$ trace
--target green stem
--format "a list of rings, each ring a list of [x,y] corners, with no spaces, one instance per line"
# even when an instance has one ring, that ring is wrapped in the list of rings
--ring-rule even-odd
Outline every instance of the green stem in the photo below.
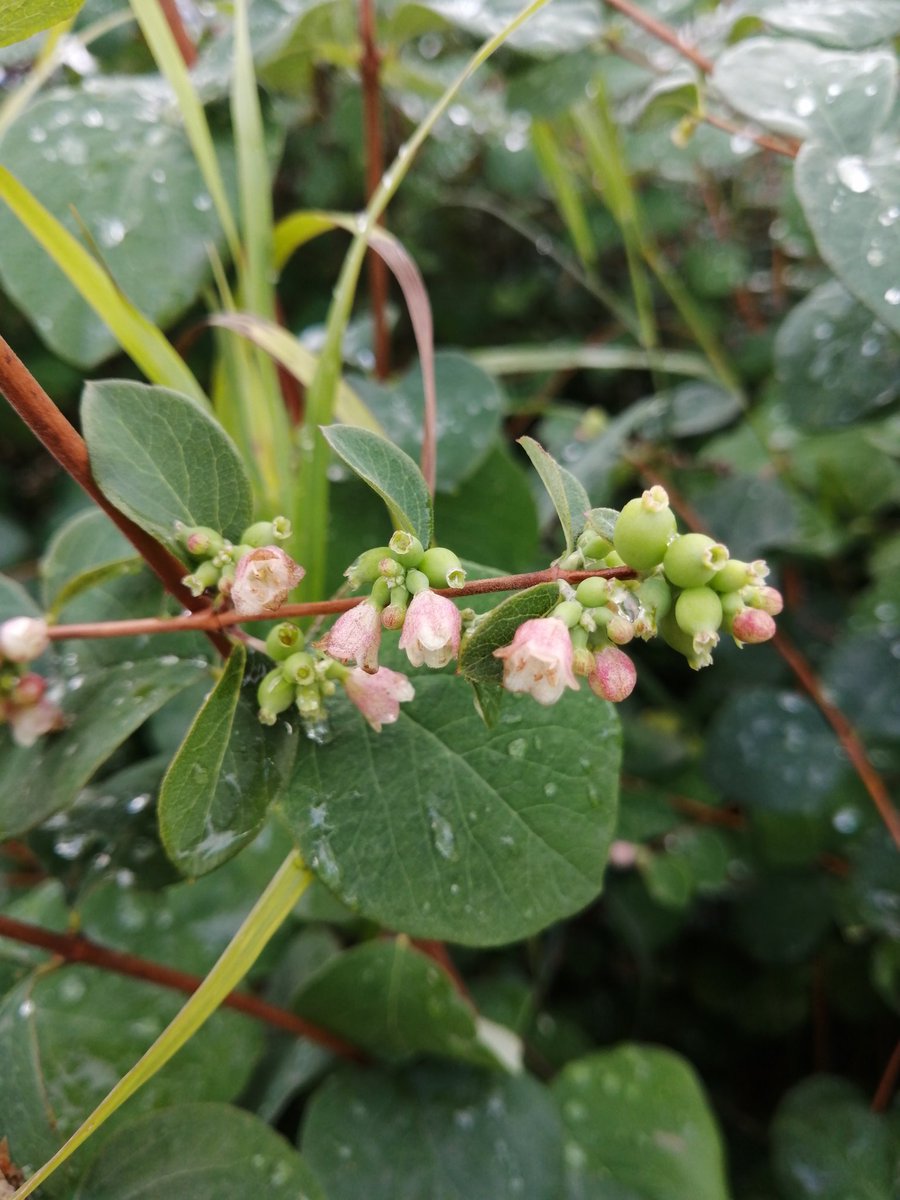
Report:
[[[329,485],[327,474],[330,452],[318,426],[331,423],[341,370],[341,349],[369,239],[378,222],[406,175],[417,153],[460,90],[483,63],[531,16],[546,4],[549,0],[531,0],[503,29],[483,44],[398,152],[359,219],[357,232],[347,254],[334,292],[317,371],[307,395],[300,450],[300,478],[294,524],[299,533],[299,559],[307,570],[303,590],[316,597],[324,592],[328,541]]]
[[[298,853],[292,851],[197,991],[190,997],[178,1014],[137,1063],[116,1085],[70,1138],[14,1195],[13,1200],[21,1200],[30,1195],[132,1095],[165,1065],[218,1008],[224,999],[247,973],[271,938],[286,919],[312,879]]]

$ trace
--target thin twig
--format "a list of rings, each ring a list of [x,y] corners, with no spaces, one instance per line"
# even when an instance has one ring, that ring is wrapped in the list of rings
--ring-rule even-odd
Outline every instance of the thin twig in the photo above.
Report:
[[[138,956],[99,945],[83,935],[69,933],[61,934],[0,914],[0,936],[25,944],[36,946],[51,952],[68,962],[85,964],[188,994],[195,992],[203,982],[203,978]],[[361,1059],[359,1051],[341,1039],[290,1011],[271,1004],[260,998],[243,992],[231,992],[222,1003],[224,1007],[232,1008],[267,1024],[316,1043],[347,1059]]]
[[[379,186],[384,170],[384,160],[381,121],[380,68],[381,59],[376,42],[374,6],[373,0],[359,0],[359,32],[362,45],[362,55],[360,60],[366,157],[366,198],[368,202]],[[382,258],[370,249],[368,255],[369,286],[374,332],[375,375],[380,380],[386,379],[390,372],[390,332],[387,319],[388,282],[388,269]]]
[[[197,59],[197,50],[184,24],[175,0],[160,0],[160,7],[184,61],[188,68],[192,68]]]
[[[192,611],[205,607],[205,600],[193,597],[181,581],[186,572],[184,565],[142,529],[114,507],[97,486],[91,472],[87,447],[83,439],[4,340],[0,336],[0,390],[31,431],[64,469],[111,519],[132,544],[150,568],[154,571],[170,594],[184,607]],[[218,650],[227,657],[231,645],[219,632],[212,632],[209,637]]]
[[[900,1041],[898,1041],[886,1066],[871,1103],[871,1110],[877,1113],[886,1112],[900,1077]]]
[[[365,596],[331,600],[289,604],[277,610],[250,614],[238,614],[233,611],[217,612],[210,607],[189,616],[165,618],[139,618],[126,620],[50,626],[49,635],[52,640],[122,637],[193,631],[223,631],[235,625],[251,622],[340,614],[362,603]],[[497,577],[475,581],[458,589],[433,589],[437,594],[453,598],[504,591],[520,590],[543,583],[562,581],[575,585],[585,579],[596,576],[622,579],[635,578],[635,572],[626,566],[596,571],[561,571],[555,568],[524,574]]]
[[[658,39],[675,49],[680,55],[693,63],[705,74],[711,73],[714,66],[713,62],[694,47],[687,43],[676,30],[655,18],[629,0],[604,0],[609,6],[618,10],[630,20]]]

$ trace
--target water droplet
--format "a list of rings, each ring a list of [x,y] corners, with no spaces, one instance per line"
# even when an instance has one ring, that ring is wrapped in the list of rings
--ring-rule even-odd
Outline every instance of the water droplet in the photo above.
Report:
[[[455,125],[459,127],[465,126],[469,124],[471,120],[471,114],[465,106],[460,104],[454,104],[449,109],[448,114],[450,121]]]
[[[801,95],[795,101],[793,106],[795,111],[799,116],[804,117],[810,116],[816,109],[817,105],[815,99],[809,95]]]
[[[54,843],[54,853],[58,856],[68,861],[76,859],[84,849],[86,842],[86,838],[83,834],[65,839],[60,839]]]
[[[837,82],[831,82],[826,89],[826,95],[829,100],[833,100],[842,93],[843,87],[841,83]]]
[[[900,286],[896,286],[887,290],[884,295],[884,298],[887,303],[892,305],[896,305],[900,304]]]
[[[466,1130],[470,1129],[474,1126],[475,1120],[475,1113],[470,1109],[459,1109],[454,1112],[454,1123],[458,1128]]]
[[[35,1011],[35,1005],[33,1000],[29,998],[21,1002],[18,1008],[19,1017],[26,1019],[32,1016]]]
[[[544,785],[543,791],[546,797],[551,798],[557,794],[558,789],[558,785],[551,781]]]
[[[509,742],[507,749],[507,753],[512,757],[516,759],[523,759],[527,750],[527,741],[523,738],[516,738]]]
[[[42,126],[32,126],[28,132],[28,137],[31,142],[36,143],[41,143],[47,140],[47,132]]]
[[[99,226],[99,239],[101,244],[107,248],[115,246],[122,242],[126,233],[126,226],[119,218],[107,218],[100,221]]]
[[[153,169],[151,172],[151,179],[154,183],[163,184],[166,182],[166,171],[162,168],[158,167]]]
[[[878,216],[878,223],[884,227],[888,227],[894,223],[900,216],[900,206],[892,206]]]
[[[84,142],[74,136],[65,136],[59,142],[57,148],[58,157],[61,161],[70,166],[83,166],[88,161],[87,149]]]
[[[458,856],[453,828],[447,820],[433,808],[429,808],[429,814],[433,843],[438,853],[447,861],[454,861]]]
[[[136,814],[144,810],[150,804],[152,797],[150,793],[142,793],[135,796],[128,801],[126,807],[126,811],[131,814]]]
[[[832,817],[832,824],[837,831],[843,834],[852,834],[860,827],[860,813],[855,807],[847,805],[837,810]]]
[[[97,109],[92,108],[87,110],[82,117],[82,124],[90,128],[99,128],[103,126],[104,120],[102,113]]]
[[[75,1003],[79,1001],[83,998],[86,989],[84,981],[76,975],[67,973],[61,981],[60,990],[63,999],[69,1002]]]
[[[352,1148],[346,1144],[341,1144],[338,1148],[338,1157],[345,1161],[352,1157]]]
[[[838,177],[843,185],[855,194],[863,194],[869,191],[872,186],[871,176],[867,167],[859,156],[845,156],[838,160],[836,167]]]
[[[567,1165],[576,1170],[582,1168],[586,1162],[586,1155],[584,1150],[575,1142],[567,1142],[565,1146],[564,1154]]]
[[[875,267],[879,267],[883,265],[885,260],[884,252],[880,248],[873,246],[867,252],[866,259],[870,266]]]
[[[312,859],[311,864],[319,873],[328,886],[335,886],[339,883],[341,876],[341,870],[329,842],[324,838],[320,838],[316,844]]]

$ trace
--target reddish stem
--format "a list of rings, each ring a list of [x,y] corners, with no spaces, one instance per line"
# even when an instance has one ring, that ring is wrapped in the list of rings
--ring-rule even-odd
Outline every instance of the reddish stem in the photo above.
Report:
[[[205,607],[205,601],[193,597],[180,581],[187,571],[184,565],[142,529],[114,507],[97,486],[91,473],[88,452],[85,442],[5,341],[0,337],[0,390],[28,427],[65,470],[110,518],[134,546],[143,559],[182,606],[194,612]],[[217,649],[226,657],[230,651],[230,645],[220,632],[212,632],[210,637]]]
[[[197,60],[197,50],[185,27],[175,0],[160,0],[160,7],[187,67],[191,68]]]
[[[871,1111],[878,1113],[886,1112],[900,1077],[900,1041],[898,1041],[889,1060],[872,1100]]]
[[[362,45],[362,55],[360,60],[366,156],[366,195],[368,201],[377,189],[384,171],[384,159],[381,120],[380,71],[381,57],[377,49],[373,0],[359,0],[359,33]],[[389,280],[387,266],[381,257],[370,249],[368,255],[369,288],[374,330],[375,373],[379,380],[386,379],[390,372],[390,334],[386,315]]]
[[[705,74],[710,73],[714,66],[713,62],[683,39],[677,31],[652,16],[629,0],[605,0],[609,6],[618,10],[630,20],[661,41],[669,45],[699,68]]]
[[[68,962],[86,964],[189,994],[196,992],[204,978],[138,956],[99,945],[83,935],[58,933],[0,914],[0,936],[50,951]],[[345,1059],[358,1059],[362,1057],[356,1049],[327,1031],[286,1010],[246,993],[232,992],[222,1001],[222,1006],[234,1009],[272,1026],[319,1044]]]

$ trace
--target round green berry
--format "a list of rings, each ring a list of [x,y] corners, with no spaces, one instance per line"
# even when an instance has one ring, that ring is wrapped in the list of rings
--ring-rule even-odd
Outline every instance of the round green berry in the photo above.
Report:
[[[723,606],[719,595],[709,587],[702,586],[686,589],[680,593],[675,604],[675,618],[678,626],[685,633],[692,636],[703,633],[715,632],[721,625],[723,617]]]
[[[457,556],[447,548],[441,547],[432,547],[426,551],[418,565],[418,570],[425,574],[432,587],[445,588],[443,587],[458,588],[463,587],[465,580],[465,573]]]
[[[669,541],[676,533],[676,518],[668,504],[668,496],[661,487],[655,486],[625,505],[616,522],[613,537],[615,550],[628,565],[638,570],[650,570],[662,561]]]
[[[281,622],[270,631],[266,638],[266,651],[270,657],[277,661],[282,661],[302,648],[304,643],[303,635],[298,627],[290,622]]]
[[[604,577],[595,576],[581,581],[578,585],[575,592],[575,598],[578,602],[586,607],[591,608],[605,605],[609,598],[609,583]]]
[[[642,608],[653,613],[658,620],[668,613],[672,605],[672,595],[670,587],[664,578],[658,574],[642,580],[637,590],[637,596]]]
[[[689,533],[676,538],[667,548],[663,561],[664,572],[670,582],[681,588],[694,588],[704,586],[725,566],[729,557],[727,547],[700,533]]]
[[[576,601],[571,600],[562,602],[552,611],[551,616],[563,622],[567,628],[572,628],[576,626],[581,618],[583,611],[583,606]]]
[[[751,583],[754,578],[753,570],[750,564],[737,559],[729,559],[710,581],[710,586],[720,593],[734,592]]]

